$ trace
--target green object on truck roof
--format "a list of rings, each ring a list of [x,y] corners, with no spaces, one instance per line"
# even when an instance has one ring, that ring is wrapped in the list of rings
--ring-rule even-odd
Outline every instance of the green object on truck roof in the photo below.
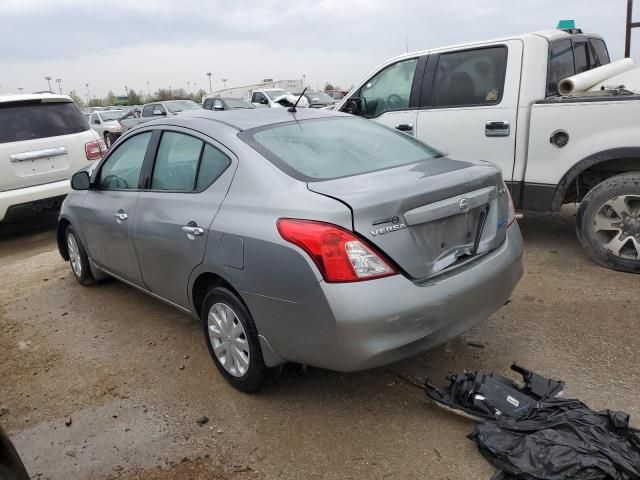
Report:
[[[557,25],[557,29],[567,30],[571,30],[575,29],[575,21],[573,20],[560,20]]]

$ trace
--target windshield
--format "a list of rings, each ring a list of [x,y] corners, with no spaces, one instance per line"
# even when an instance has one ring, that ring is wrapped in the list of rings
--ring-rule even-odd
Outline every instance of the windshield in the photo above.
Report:
[[[264,93],[272,100],[273,100],[283,95],[288,94],[288,92],[283,89],[274,89],[272,90],[264,90]]]
[[[245,101],[241,99],[229,98],[225,98],[224,101],[229,109],[233,109],[242,108],[251,109],[256,107],[250,103]]]
[[[122,117],[125,113],[124,111],[108,111],[106,112],[101,112],[98,114],[101,119],[103,122],[117,120]]]
[[[201,105],[193,101],[189,100],[177,100],[175,101],[169,101],[164,103],[165,107],[167,108],[169,112],[174,113],[185,111],[193,110],[202,109]]]
[[[262,127],[243,132],[239,137],[281,169],[292,176],[305,181],[329,179],[362,174],[412,163],[441,156],[439,152],[407,135],[369,120],[358,118],[341,117],[337,118],[306,120]]]
[[[305,96],[309,101],[310,103],[319,102],[333,102],[334,100],[332,97],[325,93],[320,91],[306,91]]]

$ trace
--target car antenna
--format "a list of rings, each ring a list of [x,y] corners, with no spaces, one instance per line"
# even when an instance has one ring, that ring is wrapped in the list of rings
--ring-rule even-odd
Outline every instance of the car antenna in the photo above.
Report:
[[[288,112],[292,112],[293,113],[297,112],[296,107],[298,104],[298,103],[306,91],[308,87],[305,87],[300,95],[296,101],[293,106],[288,109]]]

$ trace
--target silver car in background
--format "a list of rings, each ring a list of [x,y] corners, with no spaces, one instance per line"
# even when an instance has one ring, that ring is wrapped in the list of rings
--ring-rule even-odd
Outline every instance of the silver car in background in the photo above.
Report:
[[[294,362],[341,371],[353,371],[380,366],[412,356],[456,336],[489,317],[507,301],[522,274],[522,240],[509,195],[498,169],[491,163],[453,160],[407,135],[362,118],[309,108],[293,113],[283,108],[221,112],[201,111],[149,121],[125,134],[101,162],[73,175],[72,191],[62,206],[58,228],[58,243],[61,256],[70,262],[74,276],[83,286],[110,275],[200,319],[208,348],[219,371],[235,388],[253,392],[282,363]]]

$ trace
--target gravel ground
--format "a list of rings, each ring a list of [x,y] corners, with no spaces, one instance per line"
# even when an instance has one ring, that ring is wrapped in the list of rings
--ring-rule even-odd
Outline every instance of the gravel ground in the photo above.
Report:
[[[610,408],[628,411],[637,426],[640,415],[638,355],[640,304],[637,276],[604,270],[588,260],[573,237],[574,208],[557,215],[528,215],[520,222],[525,240],[525,275],[508,305],[479,327],[456,340],[410,360],[380,369],[352,375],[287,365],[280,379],[252,397],[235,391],[221,379],[210,359],[197,323],[181,313],[114,280],[88,288],[78,285],[56,251],[53,220],[17,227],[0,227],[0,422],[10,434],[32,477],[39,479],[334,479],[489,479],[493,471],[466,437],[474,424],[430,405],[421,391],[402,380],[402,376],[441,381],[447,372],[469,369],[494,369],[506,375],[513,360],[547,375],[567,381],[567,396],[580,398],[596,409]],[[204,415],[210,420],[201,427],[196,421]]]

